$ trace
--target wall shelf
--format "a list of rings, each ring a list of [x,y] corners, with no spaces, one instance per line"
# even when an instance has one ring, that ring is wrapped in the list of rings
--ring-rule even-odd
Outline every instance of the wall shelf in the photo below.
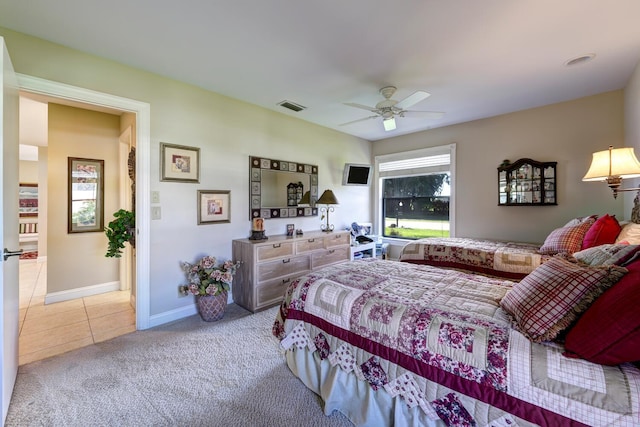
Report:
[[[556,172],[556,168],[557,162],[539,162],[528,158],[524,158],[511,163],[505,160],[498,168],[498,176],[499,206],[532,206],[557,205]]]

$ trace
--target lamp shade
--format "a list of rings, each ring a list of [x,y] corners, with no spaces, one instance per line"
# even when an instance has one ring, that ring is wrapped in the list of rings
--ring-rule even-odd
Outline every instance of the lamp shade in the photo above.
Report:
[[[309,206],[311,202],[310,199],[310,191],[308,191],[304,193],[301,199],[298,203],[298,206]]]
[[[317,201],[317,204],[334,205],[340,204],[332,191],[333,190],[325,190]]]
[[[615,149],[609,146],[609,150],[602,151],[593,153],[591,165],[582,180],[585,181],[607,181],[610,177],[629,178],[640,177],[640,163],[635,155],[632,147],[619,148]]]

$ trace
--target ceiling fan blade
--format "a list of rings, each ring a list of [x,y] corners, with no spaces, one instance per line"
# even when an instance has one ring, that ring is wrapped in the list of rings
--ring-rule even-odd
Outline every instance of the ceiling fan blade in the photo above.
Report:
[[[438,119],[442,118],[445,114],[444,112],[428,111],[405,110],[404,110],[402,113],[404,115],[408,114],[411,115],[419,115],[422,117],[430,119]]]
[[[366,106],[361,104],[353,103],[344,103],[344,105],[366,110],[373,112],[377,112],[377,110],[373,107]]]
[[[421,91],[417,91],[395,104],[395,108],[403,109],[408,108],[425,99],[431,95],[427,92]]]
[[[396,129],[396,125],[395,120],[392,116],[391,118],[383,120],[383,124],[385,131],[389,131],[394,130]]]
[[[375,118],[376,118],[380,117],[376,115],[372,116],[371,116],[356,120],[341,124],[338,126],[343,126],[348,125],[359,122],[364,121]]]

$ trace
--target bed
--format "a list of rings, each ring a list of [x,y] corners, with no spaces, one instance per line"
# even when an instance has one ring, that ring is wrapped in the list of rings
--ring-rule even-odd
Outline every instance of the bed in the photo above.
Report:
[[[483,239],[445,237],[443,238],[425,238],[407,243],[402,249],[399,259],[400,261],[458,269],[499,277],[511,279],[522,279],[552,255],[539,253],[540,244],[513,242],[508,242]]]
[[[485,239],[452,237],[420,239],[406,244],[402,249],[399,259],[400,261],[444,267],[515,280],[520,280],[558,253],[572,254],[593,247],[624,240],[630,243],[636,243],[637,224],[640,219],[633,217],[630,223],[620,224],[614,216],[606,214],[601,216],[595,215],[574,218],[561,227],[555,229],[548,234],[542,244],[500,241]]]
[[[606,365],[585,360],[567,348],[578,316],[587,317],[608,289],[620,289],[630,270],[618,265],[586,266],[566,257],[555,256],[520,283],[500,278],[411,263],[370,259],[347,262],[316,270],[291,282],[286,292],[273,326],[273,333],[280,341],[288,367],[306,386],[322,398],[326,416],[336,410],[342,412],[357,426],[434,426],[457,425],[484,426],[640,426],[640,368],[629,362]],[[561,313],[561,320],[542,331],[520,324],[517,303],[524,287],[523,283],[543,270],[553,281],[564,275],[550,272],[555,264],[601,274],[587,293],[551,296],[539,295],[540,301],[547,301],[556,311],[570,300],[581,302]],[[633,274],[625,286],[636,289],[640,266],[638,261]],[[635,335],[631,340],[633,353],[638,347]],[[579,334],[577,352],[585,339]],[[540,290],[527,288],[535,298]],[[609,309],[605,312],[616,314],[625,310]],[[578,288],[591,279],[577,281]],[[562,284],[563,291],[575,288]],[[603,326],[602,334],[611,334]],[[550,330],[556,335],[550,340]]]

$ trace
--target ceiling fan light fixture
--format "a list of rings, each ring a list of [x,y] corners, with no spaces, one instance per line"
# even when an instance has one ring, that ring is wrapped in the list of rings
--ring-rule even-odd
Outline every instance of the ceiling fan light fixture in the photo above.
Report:
[[[396,87],[392,86],[387,86],[380,89],[380,93],[385,99],[377,103],[375,107],[354,103],[345,103],[345,105],[374,113],[375,115],[341,124],[341,126],[377,118],[382,118],[384,128],[387,132],[396,129],[395,117],[405,117],[405,113],[418,114],[431,119],[439,119],[445,114],[441,112],[408,110],[406,109],[430,96],[429,93],[419,90],[399,101],[390,98],[396,92]]]
[[[383,124],[385,131],[389,131],[394,130],[396,129],[396,125],[395,120],[392,116],[391,118],[383,120]]]

